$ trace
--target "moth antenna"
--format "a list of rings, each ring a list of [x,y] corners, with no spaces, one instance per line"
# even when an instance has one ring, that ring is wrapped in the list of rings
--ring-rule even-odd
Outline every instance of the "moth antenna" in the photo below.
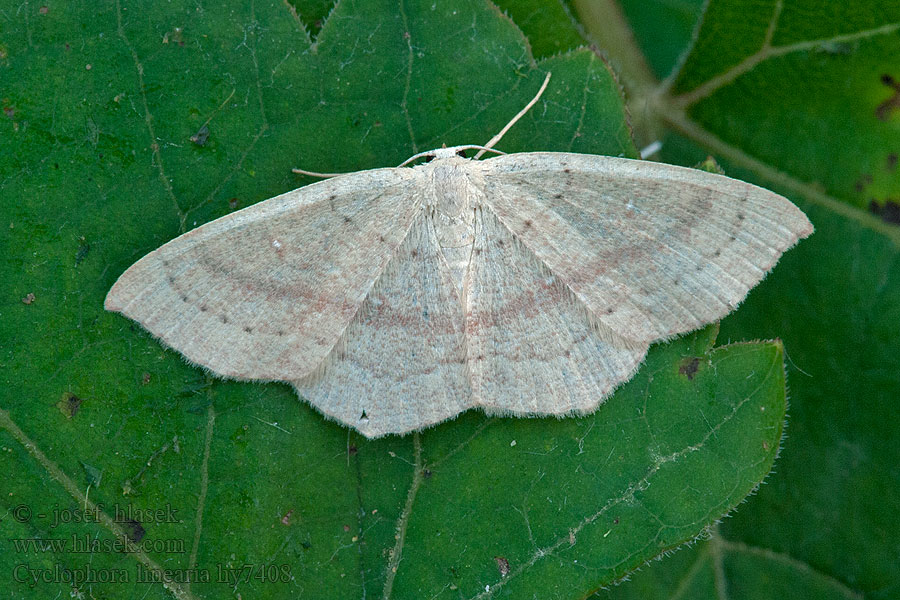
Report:
[[[292,173],[321,178],[331,178],[339,176],[346,173],[325,173],[310,171],[302,169],[296,168],[291,168]]]
[[[490,150],[520,118],[526,114],[537,102],[545,90],[553,72],[548,72],[543,83],[534,98],[508,123],[502,128],[500,132],[487,142],[481,151],[475,155],[474,159],[478,159],[483,155],[485,151]]]

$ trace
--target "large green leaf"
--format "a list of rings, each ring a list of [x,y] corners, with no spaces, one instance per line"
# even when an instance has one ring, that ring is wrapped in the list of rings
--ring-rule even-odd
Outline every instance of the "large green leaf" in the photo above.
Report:
[[[729,171],[786,193],[806,210],[818,232],[785,257],[777,270],[752,293],[743,307],[723,322],[722,339],[782,338],[789,358],[790,418],[782,452],[775,471],[756,495],[717,528],[711,540],[640,572],[628,583],[603,594],[613,597],[675,598],[896,598],[900,592],[900,504],[900,444],[896,415],[900,386],[900,231],[890,221],[900,190],[895,158],[900,147],[900,112],[890,100],[897,97],[883,75],[896,79],[900,40],[900,13],[895,2],[752,2],[712,0],[701,16],[695,43],[686,35],[661,47],[657,29],[666,25],[660,16],[670,3],[622,2],[640,49],[664,58],[654,71],[665,76],[674,66],[676,73],[671,91],[633,71],[622,78],[638,82],[631,91],[634,104],[654,109],[634,113],[637,133],[654,130],[663,142],[662,159],[692,165],[712,151]],[[611,54],[642,55],[636,47],[607,46]],[[601,36],[610,27],[607,22],[589,29]],[[689,48],[682,67],[676,61]],[[659,121],[670,128],[659,135]],[[662,94],[649,104],[642,100]]]
[[[212,8],[189,2],[157,4],[119,2],[3,6],[0,34],[0,131],[4,293],[0,331],[4,384],[0,404],[0,464],[5,475],[0,516],[0,579],[11,597],[223,598],[354,597],[582,597],[699,534],[739,503],[770,471],[781,437],[786,399],[781,343],[743,343],[714,348],[715,326],[654,348],[638,375],[594,414],[576,419],[499,419],[475,411],[420,434],[368,442],[298,401],[286,385],[224,382],[188,365],[138,327],[102,309],[103,297],[117,276],[141,255],[198,224],[311,181],[291,174],[291,166],[330,172],[395,165],[417,151],[446,144],[483,143],[530,99],[548,70],[554,78],[542,100],[500,143],[503,150],[565,150],[636,156],[618,85],[604,62],[587,49],[554,55],[572,46],[573,23],[563,10],[553,13],[567,39],[533,44],[546,57],[536,62],[522,33],[499,9],[482,0],[392,4],[373,0],[341,1],[332,10],[329,3],[250,2]]]

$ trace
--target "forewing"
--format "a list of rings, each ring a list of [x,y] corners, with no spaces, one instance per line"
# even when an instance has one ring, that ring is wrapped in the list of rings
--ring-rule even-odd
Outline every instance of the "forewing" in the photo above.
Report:
[[[410,169],[379,169],[340,176],[283,194],[202,226],[175,239],[139,260],[118,279],[106,298],[105,307],[132,318],[191,361],[226,376],[244,379],[292,380],[313,372],[332,349],[368,294],[374,282],[402,242],[419,207],[418,176]]]
[[[416,218],[408,236],[384,271],[340,342],[317,373],[304,380],[293,382],[298,392],[324,413],[360,431],[368,437],[378,437],[389,433],[402,434],[451,418],[471,405],[471,394],[466,371],[462,305],[451,275],[440,253],[432,222],[423,212]]]
[[[581,301],[499,222],[488,208],[477,214],[475,248],[467,280],[468,300],[466,330],[473,395],[477,404],[492,412],[534,415],[582,413],[595,409],[618,385],[631,377],[646,353],[648,344],[624,339],[594,318]]]
[[[526,153],[501,156],[482,163],[486,200],[504,225],[586,304],[600,321],[628,339],[647,342],[692,330],[719,319],[735,308],[772,267],[784,251],[813,231],[806,216],[785,198],[758,187],[715,174],[659,163],[568,153]]]

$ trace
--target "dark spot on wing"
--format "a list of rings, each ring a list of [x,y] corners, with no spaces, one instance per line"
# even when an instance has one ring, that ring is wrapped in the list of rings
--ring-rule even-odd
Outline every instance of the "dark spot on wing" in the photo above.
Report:
[[[695,357],[687,357],[681,361],[679,368],[679,374],[680,374],[686,377],[690,380],[692,380],[698,371],[699,367],[699,358]]]
[[[224,315],[221,315],[220,319],[223,324],[227,324],[228,323],[228,319],[226,315],[222,314]]]
[[[528,219],[524,221],[524,225],[526,228],[530,228],[532,225],[532,220]]]
[[[251,327],[247,326],[246,325],[243,329],[243,331],[249,334],[250,332],[251,334],[253,330]]]
[[[285,332],[282,330],[278,330],[277,333],[278,336],[283,336]]]
[[[167,278],[167,279],[170,284],[174,284],[175,280],[174,276],[170,275]]]
[[[180,297],[182,302],[186,302],[188,301],[188,297],[185,295],[181,295]]]
[[[200,311],[202,312],[206,312],[208,309],[209,308],[205,305],[201,305],[199,308]]]
[[[412,249],[414,250],[411,250],[411,255],[414,259],[415,258],[418,256],[418,252],[416,249]]]
[[[738,221],[742,221],[745,219],[745,215],[743,213],[739,213],[737,216]]]
[[[345,215],[343,218],[344,223],[349,223],[353,220],[350,217]]]
[[[717,249],[713,254],[714,257],[718,257],[721,256],[722,253],[721,250]]]

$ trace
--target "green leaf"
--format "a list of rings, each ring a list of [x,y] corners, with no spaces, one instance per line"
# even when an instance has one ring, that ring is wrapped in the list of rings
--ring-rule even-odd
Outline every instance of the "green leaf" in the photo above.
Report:
[[[898,503],[900,451],[895,410],[900,391],[900,276],[900,235],[884,207],[898,198],[898,181],[891,157],[900,145],[900,116],[895,110],[882,120],[877,111],[893,94],[880,76],[897,76],[895,58],[900,50],[900,13],[891,2],[785,2],[771,30],[771,49],[758,53],[780,2],[755,3],[715,0],[709,2],[696,38],[669,39],[661,50],[655,29],[666,26],[657,3],[630,3],[626,11],[640,48],[673,58],[689,50],[671,91],[647,80],[630,90],[635,106],[655,90],[664,96],[650,111],[636,112],[635,135],[662,139],[664,160],[692,166],[712,151],[729,173],[785,193],[806,211],[817,232],[785,256],[777,269],[753,291],[741,309],[722,321],[722,340],[780,337],[785,344],[790,392],[789,426],[775,471],[749,501],[716,528],[710,540],[641,571],[632,580],[597,597],[636,598],[896,598],[900,592]],[[607,50],[634,56],[638,49],[619,46]],[[709,92],[701,99],[692,99],[698,89]]]
[[[333,9],[326,3],[253,2],[212,10],[187,2],[7,6],[0,36],[0,86],[5,116],[0,117],[0,192],[3,198],[2,279],[8,283],[0,323],[5,383],[0,401],[0,462],[4,477],[0,580],[18,597],[69,595],[154,598],[315,597],[451,598],[538,595],[549,598],[581,597],[628,575],[646,561],[696,537],[739,503],[769,472],[780,444],[785,408],[783,352],[779,341],[714,346],[715,326],[653,348],[639,374],[593,414],[577,419],[504,419],[471,412],[420,434],[368,442],[298,401],[287,385],[225,382],[192,367],[131,322],[102,310],[103,298],[117,276],[142,255],[196,225],[312,181],[289,170],[347,171],[398,164],[413,153],[443,144],[484,143],[531,98],[548,70],[554,77],[542,100],[499,144],[506,151],[543,149],[636,156],[618,84],[603,61],[588,50],[571,51],[576,28],[563,10],[549,15],[560,33],[541,39],[537,61],[520,29],[494,5],[479,1],[384,3],[374,0],[341,1]],[[537,16],[529,31],[546,31]]]

